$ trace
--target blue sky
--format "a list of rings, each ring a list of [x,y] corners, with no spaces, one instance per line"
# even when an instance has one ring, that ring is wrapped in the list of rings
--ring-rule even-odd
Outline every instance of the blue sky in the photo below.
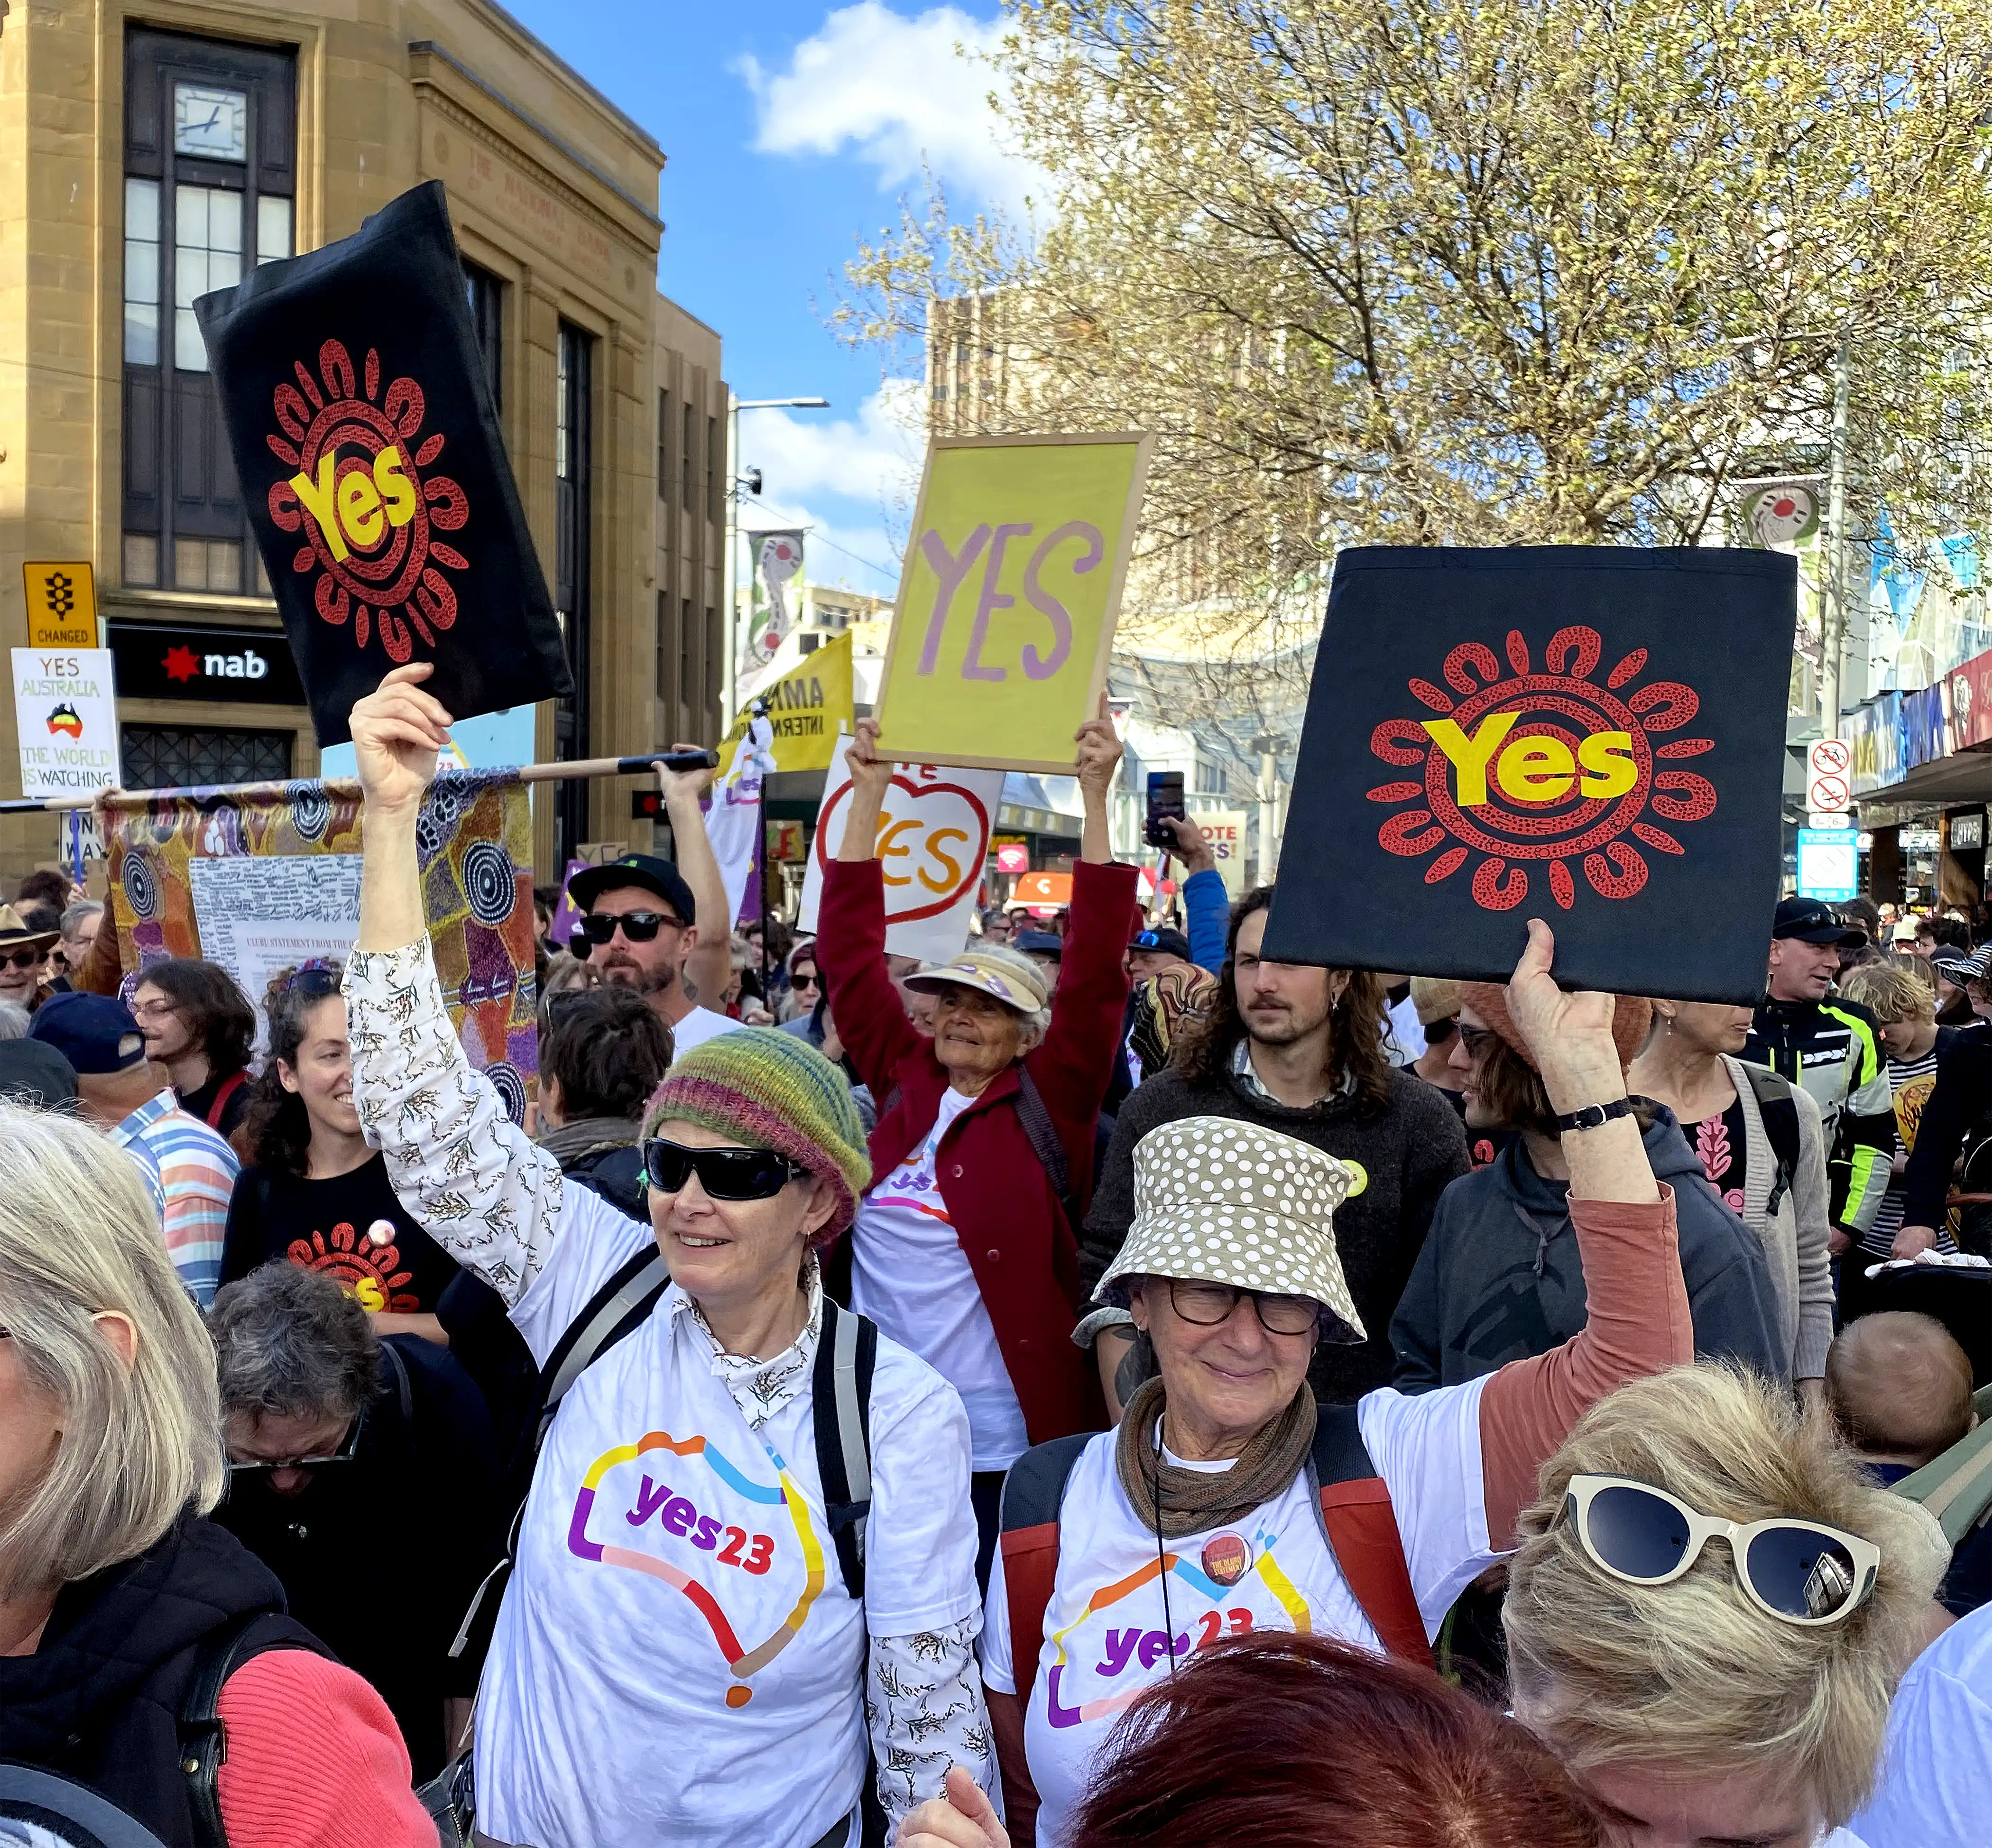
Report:
[[[825,395],[830,411],[743,414],[741,461],[764,471],[763,505],[742,515],[746,525],[810,524],[820,543],[806,548],[809,578],[889,594],[896,587],[897,544],[922,445],[892,414],[895,394],[878,353],[848,349],[824,323],[855,241],[895,220],[899,196],[918,187],[924,157],[960,205],[1013,202],[1024,186],[1022,170],[998,149],[996,120],[985,104],[993,75],[954,50],[992,41],[995,0],[938,7],[772,0],[742,7],[699,0],[505,0],[508,10],[656,138],[665,152],[659,283],[664,292],[722,334],[727,378],[741,397]]]

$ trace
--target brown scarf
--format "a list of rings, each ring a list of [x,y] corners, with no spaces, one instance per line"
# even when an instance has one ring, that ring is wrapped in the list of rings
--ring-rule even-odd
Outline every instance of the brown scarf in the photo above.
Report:
[[[1144,1383],[1127,1402],[1118,1430],[1116,1461],[1119,1478],[1142,1526],[1166,1540],[1240,1521],[1251,1510],[1285,1492],[1298,1476],[1311,1451],[1316,1424],[1316,1405],[1311,1387],[1305,1381],[1289,1405],[1256,1432],[1228,1471],[1202,1471],[1168,1464],[1158,1454],[1153,1434],[1166,1403],[1164,1383],[1159,1376]]]

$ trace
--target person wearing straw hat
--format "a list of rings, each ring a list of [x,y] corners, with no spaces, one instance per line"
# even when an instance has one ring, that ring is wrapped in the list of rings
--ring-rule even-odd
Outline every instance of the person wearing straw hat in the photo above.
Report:
[[[1414,1398],[1380,1388],[1350,1406],[1318,1406],[1307,1379],[1316,1344],[1364,1338],[1337,1254],[1332,1218],[1350,1186],[1346,1164],[1280,1131],[1234,1118],[1191,1117],[1158,1126],[1135,1147],[1136,1216],[1100,1295],[1127,1308],[1153,1345],[1160,1372],[1133,1394],[1117,1430],[1033,1449],[1012,1469],[1005,1489],[1001,1550],[987,1601],[982,1659],[1012,1831],[1018,1840],[1063,1843],[1119,1713],[1199,1649],[1224,1635],[1277,1628],[1328,1635],[1428,1662],[1429,1641],[1456,1595],[1511,1545],[1516,1513],[1533,1495],[1536,1471],[1586,1407],[1622,1382],[1690,1360],[1692,1335],[1675,1239],[1673,1194],[1655,1180],[1627,1102],[1608,996],[1560,992],[1550,974],[1552,938],[1537,920],[1509,993],[1564,1125],[1575,1223],[1591,1285],[1586,1326],[1564,1345],[1470,1383]]]
[[[33,1011],[46,995],[43,980],[49,950],[59,937],[59,930],[35,930],[12,905],[0,904],[0,1001],[13,1003]]]
[[[856,1848],[868,1761],[889,1821],[937,1791],[950,1760],[991,1781],[987,1721],[972,1653],[980,1622],[967,1420],[958,1396],[930,1367],[825,1297],[817,1254],[848,1226],[872,1170],[844,1077],[805,1042],[772,1028],[738,1028],[680,1056],[643,1110],[646,1221],[575,1185],[511,1119],[489,1077],[471,1069],[446,1013],[424,919],[415,824],[449,721],[418,663],[393,670],[351,714],[365,821],[360,930],[346,973],[355,1103],[368,1141],[382,1148],[397,1197],[438,1243],[497,1291],[547,1384],[548,1411],[476,1707],[476,1840],[545,1848]]]

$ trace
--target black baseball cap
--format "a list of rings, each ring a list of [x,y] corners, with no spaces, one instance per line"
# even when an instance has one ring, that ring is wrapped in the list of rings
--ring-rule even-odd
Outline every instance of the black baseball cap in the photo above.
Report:
[[[696,904],[690,888],[675,866],[668,861],[651,855],[631,854],[606,864],[585,868],[575,874],[568,884],[568,895],[577,909],[586,913],[602,891],[633,885],[651,891],[666,902],[681,923],[690,926],[696,922]]]
[[[1173,955],[1185,961],[1193,961],[1190,943],[1184,933],[1171,927],[1145,929],[1134,936],[1128,946],[1131,951],[1148,951]]]
[[[78,1075],[101,1076],[122,1072],[145,1064],[144,1042],[135,1021],[121,1001],[81,990],[54,994],[34,1015],[29,1037],[56,1049]]]
[[[1830,944],[1853,950],[1864,946],[1868,941],[1865,931],[1848,924],[1831,906],[1821,900],[1793,896],[1780,900],[1775,909],[1772,935],[1774,939],[1796,939],[1818,945]]]
[[[1045,955],[1062,962],[1063,939],[1055,933],[1039,930],[1026,930],[1014,936],[1010,947],[1025,955]]]
[[[0,1100],[54,1110],[67,1109],[76,1104],[79,1093],[76,1071],[64,1055],[52,1045],[31,1038],[0,1042]]]

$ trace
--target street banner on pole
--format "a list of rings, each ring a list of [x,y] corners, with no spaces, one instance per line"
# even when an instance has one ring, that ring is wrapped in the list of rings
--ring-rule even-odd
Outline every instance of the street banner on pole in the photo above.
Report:
[[[839,733],[854,731],[853,643],[848,632],[804,657],[792,671],[761,687],[754,703],[765,704],[773,735],[771,748],[776,769],[782,772],[830,768]],[[730,761],[733,747],[746,732],[752,706],[738,714],[721,747],[721,761]]]
[[[1795,615],[1796,565],[1789,556],[1754,550],[1540,547],[1493,550],[1366,547],[1339,557],[1309,697],[1277,891],[1262,953],[1272,960],[1492,980],[1506,980],[1526,943],[1526,919],[1542,917],[1557,933],[1556,977],[1564,986],[1748,1004],[1761,995],[1765,937],[1778,891],[1785,716]]]
[[[23,797],[41,799],[73,796],[118,784],[120,753],[111,652],[107,650],[15,648],[12,659]]]
[[[762,530],[748,533],[754,573],[762,587],[763,604],[752,612],[742,670],[749,673],[770,663],[794,626],[795,612],[790,585],[802,575],[804,534],[801,530]]]
[[[1069,773],[1076,731],[1095,714],[1104,683],[1126,568],[1137,528],[1151,438],[1136,433],[939,439],[930,448],[905,561],[879,697],[880,754],[899,760]]]
[[[391,202],[351,237],[296,258],[259,265],[235,287],[202,296],[196,304],[239,481],[322,745],[349,739],[350,708],[394,667],[418,659],[436,663],[426,688],[457,718],[572,693],[563,641],[502,441],[440,182],[430,182]]]
[[[881,820],[878,842],[885,892],[887,951],[928,961],[946,961],[962,951],[984,867],[993,822],[1001,800],[1002,772],[902,763],[895,772]],[[809,855],[798,921],[800,930],[815,930],[825,868],[841,847],[852,785],[844,748],[848,739],[840,741],[826,785],[814,841]]]

